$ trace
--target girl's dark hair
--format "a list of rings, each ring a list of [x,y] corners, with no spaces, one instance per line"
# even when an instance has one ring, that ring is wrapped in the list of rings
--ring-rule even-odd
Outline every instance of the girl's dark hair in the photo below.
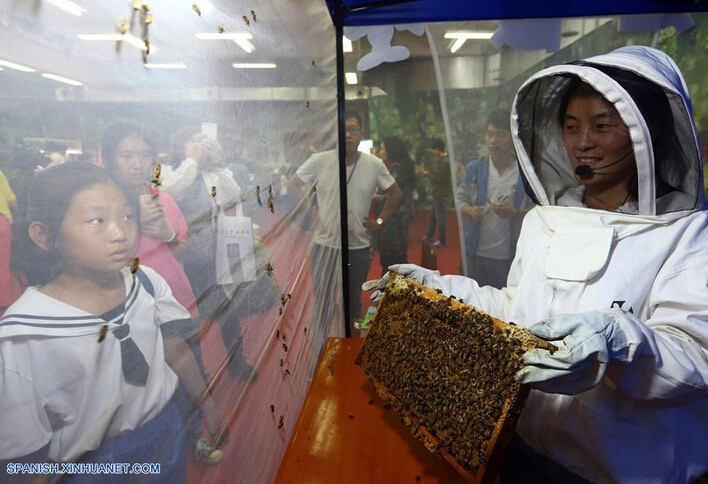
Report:
[[[397,163],[402,167],[402,172],[407,179],[410,185],[415,186],[416,181],[414,163],[409,154],[409,152],[405,142],[396,136],[384,137],[382,141],[386,149],[387,155],[392,163]]]
[[[137,124],[123,121],[108,125],[101,136],[101,148],[102,160],[105,166],[111,171],[115,171],[115,157],[118,145],[123,140],[127,138],[141,138],[149,147],[153,161],[157,158],[157,154],[155,146],[149,133],[143,128]]]
[[[17,218],[13,224],[11,259],[11,269],[17,274],[24,274],[29,285],[39,285],[46,284],[60,275],[64,267],[61,255],[54,249],[44,251],[31,240],[28,231],[30,224],[35,221],[42,223],[48,232],[49,238],[49,246],[53,247],[65,214],[77,194],[97,184],[112,184],[117,186],[125,193],[139,221],[139,206],[129,187],[111,178],[106,170],[87,163],[77,162],[68,162],[35,174],[27,185],[26,204],[18,210]]]

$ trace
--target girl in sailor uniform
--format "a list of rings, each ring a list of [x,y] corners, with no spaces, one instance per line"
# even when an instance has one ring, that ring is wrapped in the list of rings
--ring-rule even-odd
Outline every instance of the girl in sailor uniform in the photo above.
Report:
[[[189,324],[190,313],[176,301],[163,278],[146,266],[134,273],[130,271],[129,260],[139,235],[137,201],[101,168],[81,163],[68,163],[37,174],[31,183],[27,206],[22,234],[24,241],[13,254],[13,264],[27,274],[30,286],[0,320],[0,459],[9,461],[105,463],[161,463],[160,475],[129,477],[132,483],[138,477],[159,482],[184,482],[186,469],[182,422],[172,398],[180,377],[196,400],[205,396],[201,405],[209,432],[214,436],[222,428],[221,418],[206,388],[193,356],[180,335],[182,324]],[[66,482],[97,482],[126,481],[127,475],[63,475]]]

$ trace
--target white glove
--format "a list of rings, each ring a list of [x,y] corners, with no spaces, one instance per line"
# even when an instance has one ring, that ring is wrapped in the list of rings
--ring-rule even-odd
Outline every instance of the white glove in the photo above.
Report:
[[[612,310],[555,316],[528,328],[531,332],[544,339],[553,341],[562,339],[562,346],[552,354],[547,350],[537,349],[528,351],[522,356],[525,366],[516,374],[521,383],[532,384],[532,388],[546,392],[573,395],[581,393],[594,387],[602,380],[610,362],[628,362],[629,345],[625,334],[616,318],[622,316]]]
[[[386,272],[382,278],[368,281],[362,284],[362,290],[367,291],[377,289],[369,298],[373,301],[378,301],[382,298],[384,289],[390,277],[390,272],[394,272],[414,280],[420,284],[426,286],[433,287],[433,282],[435,278],[440,276],[440,272],[431,270],[412,264],[396,264],[388,267],[388,272]]]

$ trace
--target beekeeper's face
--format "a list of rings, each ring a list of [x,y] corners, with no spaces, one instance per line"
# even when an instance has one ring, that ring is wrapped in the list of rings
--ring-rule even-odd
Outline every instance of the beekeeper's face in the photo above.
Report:
[[[568,104],[563,121],[563,140],[574,170],[579,166],[586,165],[593,170],[585,170],[591,175],[582,177],[576,174],[576,179],[588,189],[599,190],[618,188],[626,188],[628,181],[636,174],[636,164],[629,131],[613,105],[588,86],[583,86],[573,95]]]

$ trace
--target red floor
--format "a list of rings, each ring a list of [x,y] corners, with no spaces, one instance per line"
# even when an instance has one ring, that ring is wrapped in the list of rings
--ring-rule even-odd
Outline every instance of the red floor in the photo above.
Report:
[[[447,243],[446,247],[434,249],[437,257],[438,270],[443,274],[459,274],[459,264],[461,260],[461,253],[458,226],[455,211],[448,211],[446,221],[447,235],[446,233]],[[415,215],[410,228],[408,251],[408,263],[421,264],[422,245],[417,241],[426,235],[429,223],[429,212],[418,211]],[[367,280],[375,279],[381,276],[381,267],[378,253],[375,253]],[[369,307],[369,293],[362,293],[362,313]]]

